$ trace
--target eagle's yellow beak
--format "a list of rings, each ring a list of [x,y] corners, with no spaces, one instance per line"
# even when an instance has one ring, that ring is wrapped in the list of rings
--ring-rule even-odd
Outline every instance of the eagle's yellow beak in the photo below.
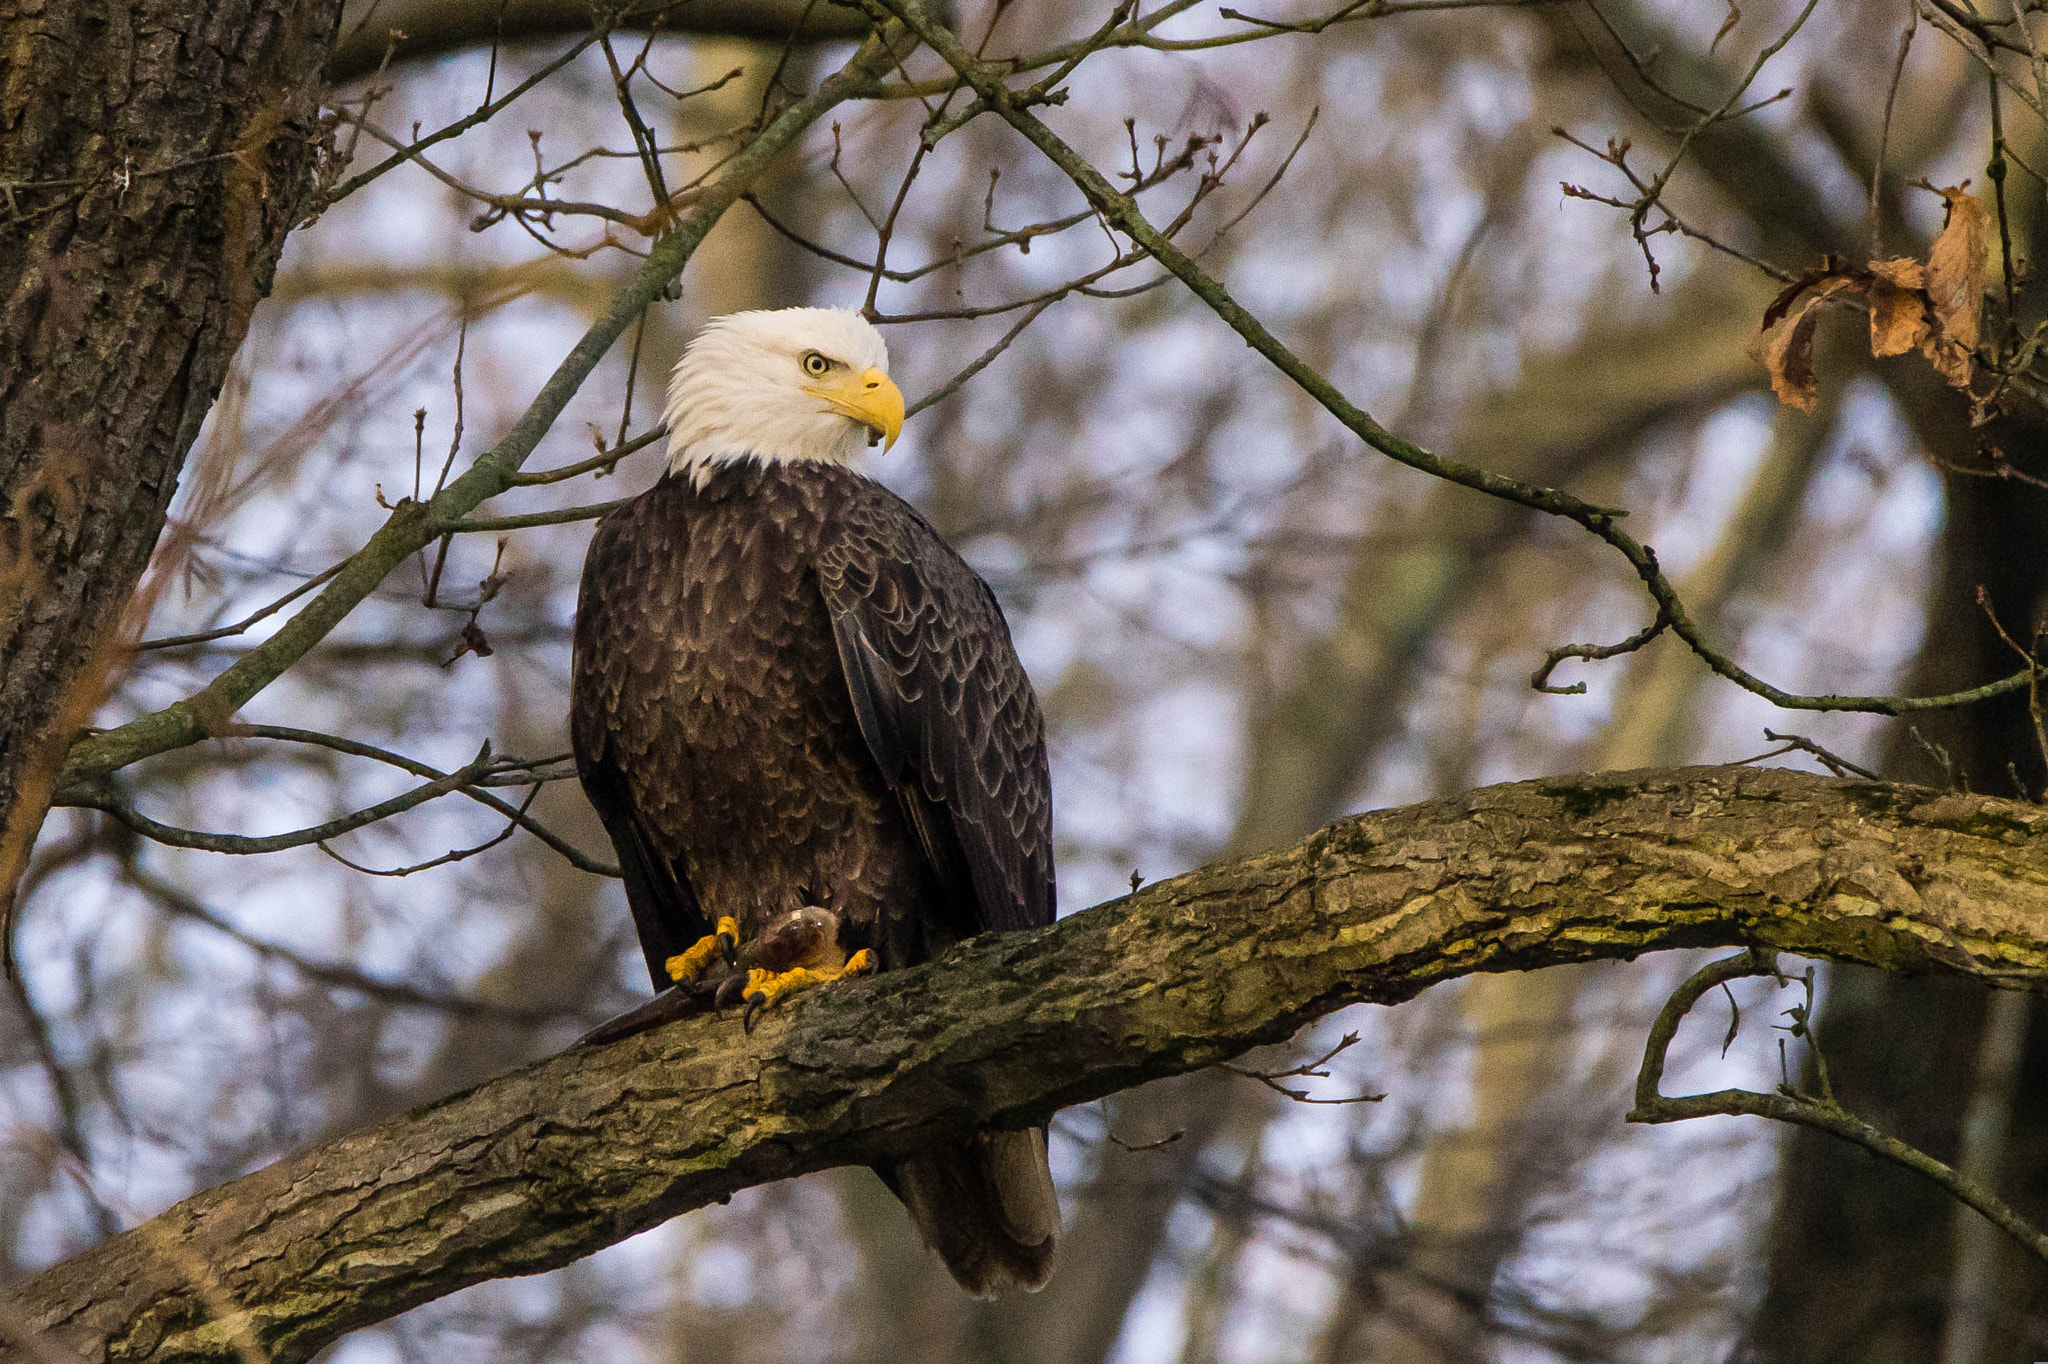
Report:
[[[905,402],[900,390],[880,368],[872,367],[857,376],[849,374],[834,381],[806,387],[805,391],[826,403],[828,408],[867,425],[883,442],[885,451],[895,443],[904,422]]]

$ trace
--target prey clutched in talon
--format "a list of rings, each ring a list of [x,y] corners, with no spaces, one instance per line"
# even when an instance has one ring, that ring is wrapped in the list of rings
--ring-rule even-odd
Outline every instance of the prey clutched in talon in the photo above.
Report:
[[[743,1005],[743,1026],[749,1033],[760,1011],[784,996],[844,978],[872,973],[880,965],[874,953],[864,947],[849,957],[839,940],[841,916],[820,906],[807,905],[771,920],[748,954],[758,961],[746,974],[743,982],[736,976],[720,988],[720,1006]]]
[[[761,1011],[784,996],[840,980],[872,974],[876,968],[874,952],[863,947],[839,966],[801,967],[779,973],[758,969],[750,971],[743,994],[745,1005],[743,1028],[749,1032]]]
[[[728,916],[719,918],[713,933],[704,937],[682,953],[667,958],[663,966],[671,980],[677,984],[689,984],[701,978],[714,959],[722,959],[729,967],[736,964],[736,952],[740,939],[740,927],[736,919]]]
[[[841,916],[815,905],[772,917],[759,937],[744,941],[742,925],[732,916],[719,917],[716,929],[683,952],[664,959],[662,968],[672,983],[652,1000],[600,1025],[578,1040],[580,1045],[596,1045],[616,1041],[677,1019],[706,1012],[745,1008],[744,1020],[749,1030],[757,1012],[778,996],[846,975],[866,974],[876,965],[872,954],[857,952],[851,961],[839,943]],[[765,987],[753,998],[756,981]]]
[[[743,1027],[750,1033],[761,1012],[783,997],[842,979],[869,975],[881,967],[877,953],[864,947],[849,954],[839,939],[844,920],[837,912],[815,905],[806,905],[770,919],[757,939],[745,940],[740,922],[730,915],[718,918],[715,931],[661,963],[672,984],[652,1000],[603,1024],[579,1039],[579,1045],[596,1045],[616,1041],[676,1019],[715,1010],[741,1009]]]

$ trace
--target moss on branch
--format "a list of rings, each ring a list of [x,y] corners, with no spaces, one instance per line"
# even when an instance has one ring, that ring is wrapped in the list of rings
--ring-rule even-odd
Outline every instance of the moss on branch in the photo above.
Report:
[[[1626,773],[1518,784],[1340,821],[1286,850],[1213,865],[1028,934],[982,936],[930,965],[805,996],[745,1036],[734,1017],[695,1018],[601,1049],[566,1052],[197,1196],[34,1279],[0,1315],[0,1332],[35,1328],[86,1360],[229,1360],[252,1343],[281,1364],[306,1358],[341,1335],[482,1279],[547,1270],[746,1187],[831,1166],[868,1163],[980,1125],[1040,1122],[1058,1108],[1226,1059],[1352,1002],[1398,1003],[1445,979],[1691,946],[1747,944],[1904,972],[1947,970],[1996,986],[2040,990],[2048,980],[2048,810],[1993,799],[1773,770],[1711,768]]]

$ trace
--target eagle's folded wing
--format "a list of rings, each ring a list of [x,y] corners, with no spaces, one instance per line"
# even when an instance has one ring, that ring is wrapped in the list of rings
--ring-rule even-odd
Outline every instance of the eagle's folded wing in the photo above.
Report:
[[[817,564],[820,586],[833,622],[839,657],[864,738],[886,780],[896,789],[944,885],[954,883],[963,868],[973,901],[967,931],[1021,929],[1051,923],[1054,910],[1050,786],[1042,718],[1000,609],[988,587],[907,504],[881,489],[846,507]]]

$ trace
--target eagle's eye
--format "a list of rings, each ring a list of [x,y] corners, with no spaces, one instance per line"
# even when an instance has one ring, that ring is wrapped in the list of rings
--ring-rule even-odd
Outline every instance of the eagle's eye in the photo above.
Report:
[[[826,357],[815,351],[808,351],[802,357],[800,363],[806,374],[815,377],[826,375],[833,363]]]

